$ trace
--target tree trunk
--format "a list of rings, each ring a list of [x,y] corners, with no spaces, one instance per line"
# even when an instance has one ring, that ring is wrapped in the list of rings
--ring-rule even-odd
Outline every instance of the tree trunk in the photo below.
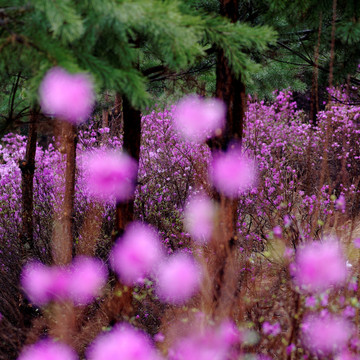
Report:
[[[129,101],[124,97],[123,104],[123,150],[128,153],[131,157],[139,163],[140,153],[141,129],[141,112],[133,108]],[[121,203],[119,202],[116,207],[116,217],[115,232],[117,236],[122,234],[127,224],[134,220],[134,196],[130,200]]]
[[[74,206],[75,184],[76,158],[76,145],[77,141],[76,126],[64,121],[61,125],[61,131],[62,129],[60,148],[61,152],[66,155],[66,163],[64,183],[64,199],[57,217],[55,224],[52,248],[54,263],[58,265],[67,264],[71,262],[72,258],[73,236],[73,210]]]
[[[237,217],[237,200],[227,198],[224,194],[214,191],[214,198],[220,202],[218,220],[209,247],[209,255],[208,270],[210,282],[212,285],[212,293],[208,294],[205,304],[214,319],[222,319],[233,315],[235,304],[241,264],[237,257],[237,250],[235,245],[237,241],[236,231]],[[210,142],[211,150],[214,152],[220,150],[224,151],[233,145],[241,145],[243,133],[243,123],[245,115],[246,103],[245,84],[241,81],[241,76],[237,77],[232,73],[229,63],[225,56],[224,51],[220,50],[218,53],[216,69],[216,97],[222,100],[225,104],[227,108],[225,129],[221,135]],[[239,0],[219,0],[220,4],[220,14],[234,22],[238,21],[239,17]]]
[[[110,135],[113,136],[118,136],[119,133],[122,127],[123,121],[123,103],[122,96],[118,93],[116,93],[115,98],[115,105],[113,110],[111,113],[110,126],[109,124],[110,130]]]
[[[35,161],[37,138],[37,120],[38,112],[34,108],[31,112],[25,158],[20,162],[20,166],[22,177],[22,182],[21,186],[22,190],[22,229],[21,240],[23,249],[26,253],[27,248],[30,255],[34,255],[36,251],[33,236],[33,183],[35,167]]]

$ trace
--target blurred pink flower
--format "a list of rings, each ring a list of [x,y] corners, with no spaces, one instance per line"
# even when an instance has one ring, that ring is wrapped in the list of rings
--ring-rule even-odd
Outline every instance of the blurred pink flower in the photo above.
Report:
[[[68,346],[62,343],[53,341],[54,340],[45,339],[47,340],[42,340],[33,345],[24,348],[18,359],[19,360],[74,360],[78,359],[78,358],[74,351]]]
[[[112,251],[110,260],[112,267],[118,275],[122,282],[127,285],[132,285],[152,271],[155,265],[157,265],[163,256],[161,245],[157,233],[150,226],[137,222],[133,222],[127,228],[123,237],[118,239]]]
[[[356,355],[349,352],[349,351],[346,350],[340,353],[340,354],[336,356],[335,360],[359,360],[360,358],[360,357]]]
[[[338,199],[335,202],[335,207],[336,209],[341,211],[344,212],[346,208],[346,201],[344,195],[340,195]]]
[[[92,81],[90,80],[89,76],[82,74],[71,74],[59,67],[55,67],[47,72],[39,88],[40,102],[43,112],[49,115],[52,115],[68,121],[72,123],[77,124],[87,120],[93,109],[95,99]]]
[[[346,306],[346,307],[343,312],[343,317],[346,318],[351,318],[355,317],[356,313],[356,309],[354,307],[350,306]]]
[[[160,332],[154,335],[154,340],[157,342],[163,342],[165,340],[165,336]]]
[[[206,243],[211,237],[213,229],[213,225],[215,220],[215,214],[216,212],[214,204],[207,196],[200,195],[192,197],[185,209],[185,213],[184,222],[186,230],[189,232],[194,240],[199,243]]]
[[[217,130],[221,130],[223,128],[226,114],[226,108],[223,102],[217,99],[203,99],[198,96],[193,95],[183,98],[177,105],[174,114],[174,127],[185,140],[199,142],[203,142],[209,137],[214,135]]]
[[[306,298],[305,303],[305,307],[311,308],[315,308],[317,304],[317,300],[314,296],[310,296]]]
[[[266,335],[276,336],[281,332],[281,328],[279,323],[277,322],[273,324],[271,324],[268,322],[264,322],[262,326],[263,333]]]
[[[285,228],[291,227],[290,226],[292,222],[291,217],[289,215],[285,215],[283,219],[284,220],[284,224]]]
[[[286,247],[284,251],[284,254],[283,255],[286,260],[291,260],[293,257],[294,253],[294,249]]]
[[[287,346],[286,351],[287,355],[290,355],[294,350],[295,352],[296,348],[295,344],[291,343],[291,344]]]
[[[280,226],[276,226],[273,228],[273,232],[276,237],[281,237],[282,235],[282,228]]]
[[[295,283],[303,290],[311,292],[320,292],[324,291],[332,286],[342,285],[346,281],[347,273],[346,262],[344,258],[338,242],[329,240],[324,242],[313,242],[298,250],[294,264],[292,264],[291,270]]]
[[[37,305],[44,305],[50,301],[62,299],[67,296],[67,292],[69,279],[69,275],[66,269],[58,267],[49,267],[37,262],[29,262],[23,269],[21,279],[22,286],[30,301]]]
[[[155,360],[160,359],[146,334],[134,328],[127,324],[121,324],[114,327],[110,332],[101,334],[95,340],[88,349],[87,354],[87,359],[90,360]]]
[[[237,328],[231,323],[226,321],[218,327],[208,327],[204,329],[198,330],[187,336],[179,339],[169,351],[169,360],[225,360],[233,358],[230,353],[233,345],[239,343],[240,339]],[[231,333],[230,337],[224,334],[224,324],[227,323],[225,333],[230,329],[229,324],[231,324]]]
[[[134,192],[137,173],[137,163],[128,155],[119,151],[103,149],[97,149],[97,150],[86,153],[83,158],[83,167],[87,188],[90,194],[100,201],[106,202],[114,200],[120,201],[124,201],[132,197]]]
[[[224,320],[219,326],[217,330],[217,337],[225,344],[229,345],[233,345],[239,343],[241,340],[241,335],[239,330],[236,326],[234,322],[230,320]]]
[[[106,283],[107,279],[107,270],[101,261],[95,258],[82,256],[74,259],[73,263],[71,265],[70,270],[69,291],[69,295],[77,305],[90,303],[93,299],[95,297],[99,295],[102,288]]]
[[[360,248],[360,238],[355,238],[353,241],[354,247],[356,248]]]
[[[211,177],[213,184],[216,188],[227,196],[233,198],[237,197],[241,193],[247,191],[251,186],[255,184],[256,178],[256,169],[255,162],[242,154],[238,149],[232,149],[227,152],[215,154],[212,162]]]
[[[353,329],[351,323],[341,317],[337,317],[327,314],[323,316],[316,315],[312,316],[308,316],[304,321],[302,325],[303,341],[305,346],[314,353],[318,353],[327,354],[340,351],[345,347],[353,332]]]
[[[185,302],[195,294],[199,287],[201,278],[200,269],[199,265],[194,260],[192,257],[184,253],[179,252],[171,256],[158,267],[157,272],[157,280],[156,293],[163,302],[167,302],[173,304],[181,304]]]

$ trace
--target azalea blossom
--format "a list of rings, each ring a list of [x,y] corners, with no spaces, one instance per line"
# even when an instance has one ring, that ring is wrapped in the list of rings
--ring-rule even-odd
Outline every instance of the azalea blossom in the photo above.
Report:
[[[240,194],[250,189],[255,184],[256,178],[256,166],[254,161],[244,155],[237,149],[232,149],[224,153],[219,153],[215,154],[212,163],[211,171],[210,175],[214,186],[221,192],[231,198],[235,198]]]
[[[86,74],[71,74],[59,67],[55,67],[47,72],[40,86],[39,90],[40,102],[43,112],[49,115],[56,116],[72,123],[77,124],[87,120],[93,109],[95,99],[92,81]]]
[[[146,275],[151,272],[161,259],[163,255],[162,250],[158,236],[154,229],[147,225],[137,222],[133,222],[126,230],[124,236],[118,239],[112,251],[110,259],[112,267],[118,275],[121,280],[124,284],[131,285],[140,280]]]
[[[179,252],[171,256],[158,267],[157,272],[157,280],[156,293],[163,302],[167,302],[173,304],[182,304],[193,296],[199,288],[201,277],[199,265],[194,260],[192,257],[184,253]]]
[[[115,200],[120,201],[124,201],[132,197],[135,189],[135,182],[137,174],[137,165],[136,161],[126,154],[119,151],[104,149],[97,149],[97,150],[85,153],[83,157],[83,162],[82,166],[84,173],[84,178],[89,194],[100,201],[107,202]]]
[[[322,316],[320,315],[307,316],[302,324],[303,341],[305,346],[314,353],[328,354],[342,350],[345,347],[353,332],[352,326],[350,322],[342,317],[332,316],[334,315],[326,314]]]
[[[279,323],[277,322],[273,324],[271,324],[268,322],[264,322],[262,326],[263,333],[266,335],[276,336],[281,332],[281,328]]]
[[[203,243],[207,242],[210,238],[212,234],[214,223],[216,210],[214,204],[208,197],[201,195],[197,195],[192,198],[189,202],[186,207],[185,212],[184,222],[186,230],[190,233],[192,237],[196,242]]]
[[[146,334],[139,330],[138,330],[127,324],[119,324],[113,328],[110,332],[104,333],[98,336],[90,346],[87,352],[87,360],[158,360],[159,357]]]
[[[101,261],[95,258],[89,257],[81,256],[76,258],[75,258],[70,268],[69,290],[69,295],[76,304],[86,304],[91,302],[93,298],[99,295],[102,287],[106,284],[107,276],[107,270]]]
[[[21,284],[30,301],[37,305],[44,305],[53,300],[58,300],[66,298],[68,290],[69,274],[65,268],[57,267],[49,267],[37,262],[29,262],[23,269],[21,277]]]
[[[48,339],[44,340],[41,340],[33,345],[24,348],[24,349],[17,360],[77,360],[78,358],[75,353],[68,345]]]
[[[330,241],[318,242],[313,242],[298,250],[295,262],[291,266],[291,271],[294,277],[295,284],[296,284],[303,290],[310,292],[322,292],[333,286],[337,286],[341,285],[345,282],[347,275],[346,261],[339,246],[338,242],[329,240]]]
[[[174,114],[174,126],[177,131],[185,140],[199,142],[203,142],[209,137],[214,135],[218,131],[220,132],[224,125],[226,110],[224,103],[217,99],[203,99],[198,96],[191,95],[182,99],[177,105]]]
[[[225,360],[231,358],[231,352],[232,346],[240,342],[240,334],[237,328],[232,322],[226,320],[217,327],[211,327],[209,326],[204,329],[194,331],[187,336],[179,339],[176,342],[169,352],[169,360]]]

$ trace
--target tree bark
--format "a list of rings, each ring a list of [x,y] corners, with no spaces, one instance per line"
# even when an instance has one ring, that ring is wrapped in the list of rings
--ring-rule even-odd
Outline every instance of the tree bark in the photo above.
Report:
[[[123,150],[128,153],[131,157],[139,163],[140,153],[141,129],[141,112],[133,107],[125,97],[123,100]],[[116,210],[115,232],[116,236],[120,236],[123,232],[128,223],[134,220],[134,196],[130,200],[121,203],[117,203]]]
[[[209,255],[208,270],[212,291],[205,300],[206,306],[210,310],[211,316],[215,319],[220,319],[228,317],[233,314],[236,298],[235,294],[240,280],[240,273],[241,263],[236,259],[237,255],[236,246],[237,238],[236,234],[237,218],[237,200],[230,199],[220,192],[214,191],[214,197],[220,204],[218,218],[209,247]],[[216,97],[222,100],[227,108],[225,128],[221,135],[213,139],[209,144],[213,153],[220,150],[224,151],[233,145],[241,146],[243,134],[243,123],[245,115],[246,103],[245,84],[241,81],[241,76],[237,77],[233,74],[231,68],[223,50],[219,50],[217,58],[216,73]],[[234,22],[238,21],[239,17],[239,0],[219,0],[220,4],[220,14]]]
[[[243,121],[246,109],[246,100],[245,85],[242,81],[241,76],[237,77],[232,73],[228,60],[226,58],[223,50],[219,50],[217,58],[216,73],[216,97],[222,100],[225,104],[227,108],[225,129],[221,136],[215,139],[212,143],[212,149],[225,150],[231,142],[235,142],[241,145],[243,133]],[[233,23],[239,20],[239,0],[219,0],[220,4],[220,15],[229,18]]]
[[[22,227],[21,240],[24,251],[28,248],[30,255],[34,255],[36,251],[33,236],[33,183],[35,167],[35,161],[37,138],[37,119],[38,113],[35,109],[31,110],[29,127],[25,158],[20,162],[20,166],[22,177],[22,181],[21,185],[22,191]]]
[[[64,121],[63,121],[61,125],[62,132],[60,142],[60,150],[66,157],[66,164],[64,182],[64,198],[60,208],[55,224],[52,248],[54,263],[58,265],[61,265],[70,263],[72,259],[73,235],[73,215],[75,188],[76,156],[76,147],[77,141],[76,126]]]

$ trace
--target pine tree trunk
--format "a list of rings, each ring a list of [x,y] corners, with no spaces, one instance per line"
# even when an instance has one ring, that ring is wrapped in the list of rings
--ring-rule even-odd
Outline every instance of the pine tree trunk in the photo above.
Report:
[[[131,157],[139,163],[141,134],[141,112],[133,108],[129,101],[124,97],[123,104],[123,150],[127,152]],[[117,235],[121,235],[123,232],[127,224],[134,220],[134,196],[130,200],[117,204],[116,211],[116,220],[115,231]]]
[[[60,136],[60,152],[64,155],[66,160],[64,180],[63,184],[64,192],[63,201],[57,214],[54,223],[54,227],[52,243],[52,252],[53,260],[55,265],[65,265],[71,263],[72,259],[73,241],[73,226],[74,210],[76,159],[76,149],[77,141],[76,126],[63,120],[60,124],[61,133]],[[47,314],[47,318],[49,325],[49,332],[50,336],[59,340],[72,346],[74,339],[74,334],[76,322],[74,305],[70,302],[56,302]]]
[[[76,126],[64,121],[61,125],[62,132],[61,137],[61,150],[66,156],[66,163],[64,183],[65,187],[64,199],[60,211],[55,222],[52,248],[54,263],[58,265],[71,263],[72,258],[73,236],[73,215],[75,188],[76,156],[76,145],[77,141]]]
[[[225,150],[229,144],[229,143],[233,141],[241,144],[243,131],[243,120],[245,115],[246,103],[245,84],[241,81],[241,76],[235,77],[232,72],[229,63],[224,54],[224,50],[220,50],[217,57],[216,76],[216,97],[224,101],[227,108],[225,132],[222,137],[215,140],[213,147]],[[220,0],[220,14],[225,17],[229,18],[233,22],[238,21],[239,17],[239,0]]]
[[[24,252],[28,247],[30,256],[35,253],[35,246],[33,236],[33,183],[35,167],[35,161],[37,138],[37,122],[38,112],[33,109],[30,115],[30,121],[28,133],[28,137],[25,156],[24,160],[20,161],[20,166],[22,178],[21,189],[22,187],[22,230],[21,239]]]
[[[236,246],[237,200],[227,198],[224,194],[214,191],[214,198],[219,201],[220,205],[217,225],[214,231],[211,243],[209,245],[209,255],[214,254],[213,259],[209,260],[210,265],[209,269],[210,277],[213,288],[212,293],[208,299],[209,303],[207,305],[211,311],[213,318],[225,318],[231,316],[235,310],[235,304],[241,264],[237,258]],[[225,129],[221,136],[214,139],[209,143],[213,152],[220,150],[226,150],[234,144],[241,145],[243,133],[243,123],[245,115],[246,103],[245,84],[241,81],[241,76],[237,77],[232,73],[229,63],[225,56],[224,51],[220,50],[218,53],[216,71],[216,97],[222,100],[225,104],[227,108]],[[239,18],[239,0],[219,0],[220,4],[220,14],[225,17],[229,18],[232,22],[236,22]]]

